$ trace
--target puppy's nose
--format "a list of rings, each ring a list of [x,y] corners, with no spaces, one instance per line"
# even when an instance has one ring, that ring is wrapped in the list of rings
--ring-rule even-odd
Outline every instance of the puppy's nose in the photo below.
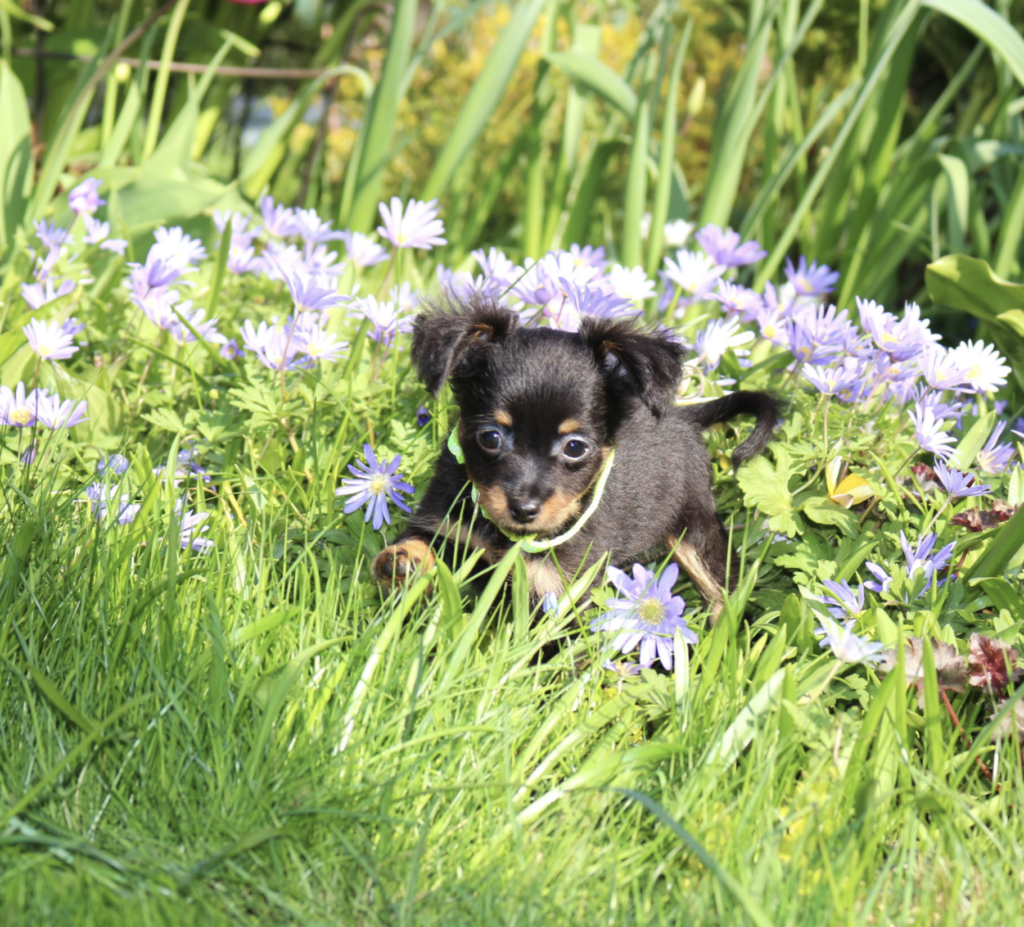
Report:
[[[540,510],[542,504],[537,499],[516,500],[510,499],[508,505],[513,518],[520,524],[529,524],[536,517]]]

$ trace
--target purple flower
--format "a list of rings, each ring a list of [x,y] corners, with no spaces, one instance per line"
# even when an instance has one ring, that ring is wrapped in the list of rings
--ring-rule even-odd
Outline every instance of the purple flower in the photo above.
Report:
[[[605,247],[588,245],[581,246],[573,242],[567,252],[576,264],[583,264],[603,272],[607,265]]]
[[[118,476],[123,475],[129,468],[130,464],[125,456],[118,454],[114,454],[98,461],[96,467],[97,474],[103,476],[108,470]]]
[[[939,345],[933,345],[918,355],[916,359],[921,372],[929,386],[937,390],[955,389],[963,385],[966,381],[966,371],[954,356]]]
[[[1007,424],[1005,421],[999,421],[983,448],[978,453],[976,458],[979,467],[984,473],[999,474],[1006,470],[1012,458],[1016,452],[1012,445],[1008,444],[999,445],[998,442]]]
[[[695,237],[706,254],[717,264],[729,267],[738,267],[753,263],[766,257],[768,252],[761,248],[757,240],[740,244],[740,234],[730,229],[723,230],[715,225],[709,224],[696,233]]]
[[[33,221],[33,224],[37,238],[51,251],[57,251],[61,246],[66,244],[70,246],[73,242],[73,237],[69,234],[69,230],[50,224],[46,219]]]
[[[330,220],[322,221],[314,209],[296,209],[294,214],[293,227],[293,233],[299,235],[305,243],[308,254],[314,245],[342,238],[343,232],[331,228],[332,223]]]
[[[41,283],[27,284],[21,284],[22,298],[35,310],[73,292],[77,285],[75,281],[70,279],[65,279],[56,286],[54,279],[47,279]]]
[[[355,478],[344,478],[341,487],[336,490],[336,496],[350,496],[344,507],[344,514],[350,514],[368,503],[365,520],[372,523],[373,530],[379,530],[384,522],[390,525],[391,521],[388,505],[389,500],[407,514],[412,511],[398,493],[410,494],[414,492],[413,486],[403,481],[397,471],[402,456],[396,455],[389,463],[379,462],[368,442],[363,448],[367,463],[357,462],[348,468]]]
[[[903,531],[900,531],[900,541],[906,562],[906,577],[913,582],[916,573],[921,572],[926,580],[918,595],[922,595],[931,589],[936,575],[948,565],[955,547],[954,541],[932,554],[937,537],[936,533],[930,533],[920,538],[916,547],[911,547]],[[865,566],[879,582],[865,582],[864,587],[877,593],[888,593],[893,580],[889,573],[878,564],[867,562]],[[946,580],[942,580],[939,585],[943,585]]]
[[[86,230],[86,234],[83,239],[83,243],[99,245],[101,249],[111,251],[118,254],[123,255],[129,244],[126,240],[108,238],[110,231],[110,223],[97,220],[92,215],[86,214],[82,216]]]
[[[936,462],[933,468],[937,478],[940,483],[952,499],[991,494],[991,487],[986,484],[978,484],[976,478],[973,474],[965,473],[953,468],[947,468],[942,462]]]
[[[619,632],[611,644],[612,648],[624,654],[639,648],[639,666],[650,667],[658,659],[665,669],[672,670],[674,654],[674,634],[678,629],[686,643],[697,643],[698,637],[688,626],[683,614],[685,604],[682,598],[672,594],[672,588],[678,577],[678,564],[670,563],[659,580],[655,573],[635,562],[632,579],[623,571],[613,566],[607,567],[607,578],[624,597],[608,599],[606,603],[610,610],[598,616],[589,626],[592,631]]]
[[[396,248],[416,248],[429,250],[436,246],[447,244],[447,240],[442,237],[445,231],[443,221],[438,218],[437,199],[424,202],[411,199],[403,208],[401,200],[396,196],[391,198],[390,205],[379,204],[379,210],[384,226],[378,226],[377,231]]]
[[[930,331],[930,321],[922,319],[920,307],[915,303],[906,303],[903,319],[898,320],[874,301],[856,298],[861,323],[879,349],[886,352],[894,361],[904,361],[916,356],[929,349],[939,337]]]
[[[846,614],[855,618],[863,612],[865,606],[864,591],[863,585],[859,586],[856,594],[846,580],[835,581],[829,580],[822,580],[823,584],[829,593],[820,599],[828,606],[830,612],[837,618],[843,618]]]
[[[729,313],[738,313],[743,321],[755,321],[765,306],[764,299],[754,290],[723,280],[719,280],[717,291],[711,294],[711,298],[717,300]]]
[[[161,226],[154,231],[155,244],[151,247],[147,257],[147,266],[151,260],[157,260],[183,271],[205,259],[208,255],[202,242],[186,234],[181,227],[173,227],[169,228]]]
[[[471,256],[476,260],[484,276],[492,286],[500,290],[506,290],[513,285],[521,271],[503,252],[496,248],[492,247],[485,253],[482,248],[471,252]]]
[[[26,394],[25,383],[19,382],[13,391],[5,385],[0,385],[0,424],[20,428],[34,426],[42,417],[43,413],[49,411],[52,398],[46,388],[37,388]]]
[[[513,290],[526,304],[543,306],[546,315],[557,318],[562,312],[569,297],[570,289],[585,287],[600,277],[600,271],[585,263],[575,261],[570,253],[562,251],[550,251],[530,267],[520,276]]]
[[[862,663],[879,663],[886,645],[855,634],[851,631],[855,623],[853,619],[840,623],[829,617],[822,615],[822,626],[814,630],[815,636],[824,636],[819,645],[823,648],[829,647],[836,658],[845,663],[855,664]]]
[[[52,396],[47,404],[39,409],[39,418],[41,422],[53,431],[62,428],[69,429],[86,420],[85,415],[88,405],[83,401],[65,400],[61,402],[58,396]]]
[[[220,349],[219,353],[221,357],[227,360],[233,360],[244,356],[244,352],[239,346],[236,339],[232,338],[225,343]]]
[[[296,332],[296,337],[300,346],[300,350],[306,354],[310,360],[320,362],[331,362],[339,359],[349,347],[349,343],[344,341],[339,342],[334,334],[324,331],[322,327],[314,322],[313,324],[300,325]]]
[[[54,321],[47,323],[37,319],[32,319],[22,329],[28,340],[29,345],[41,359],[53,361],[68,359],[74,355],[79,349],[73,342],[73,336],[65,331],[63,326],[60,322]]]
[[[347,301],[348,297],[341,296],[336,289],[329,289],[318,285],[314,278],[301,274],[293,274],[281,268],[284,277],[292,298],[296,311],[322,312],[338,306]]]
[[[842,392],[848,391],[856,387],[860,380],[860,372],[856,369],[848,370],[842,367],[829,367],[808,365],[801,367],[801,374],[820,392],[827,396],[835,396]]]
[[[175,514],[178,519],[178,529],[180,533],[179,543],[182,549],[191,549],[198,553],[206,553],[216,547],[215,542],[199,536],[209,530],[209,526],[202,524],[210,517],[208,512],[196,513],[190,510],[184,512],[180,499],[175,508]]]
[[[361,268],[373,266],[387,260],[389,254],[382,246],[364,233],[345,230],[340,234],[345,245],[348,255],[354,267]]]
[[[362,299],[355,300],[351,306],[351,311],[370,321],[373,327],[368,333],[372,339],[385,347],[391,347],[399,333],[408,333],[412,331],[413,318],[399,318],[394,302],[379,303],[372,294]]]
[[[943,459],[947,459],[953,452],[953,445],[957,441],[942,429],[943,421],[936,419],[931,408],[917,404],[910,413],[915,429],[915,438],[922,450],[930,452]]]
[[[545,307],[544,313],[551,321],[552,326],[563,331],[577,331],[583,318],[588,316],[592,317],[611,318],[638,314],[634,303],[598,286],[586,284],[579,286],[564,278],[559,281],[566,294],[566,298],[559,304],[553,301]]]
[[[260,202],[260,208],[264,223],[264,229],[270,235],[282,238],[297,234],[294,209],[275,203],[272,197],[267,195]]]
[[[85,215],[92,216],[105,201],[99,197],[98,191],[102,184],[102,180],[95,178],[86,178],[68,194],[68,202],[71,209],[77,215],[83,216]]]
[[[418,427],[425,427],[431,420],[432,416],[428,409],[424,405],[417,408],[417,414],[416,419]]]
[[[241,333],[245,347],[254,353],[263,365],[272,370],[278,371],[297,368],[305,365],[304,360],[299,357],[301,350],[300,339],[295,337],[297,325],[290,317],[284,326],[278,324],[270,325],[262,320],[256,328],[249,319],[243,323]]]
[[[819,267],[813,260],[809,267],[805,256],[800,256],[798,264],[795,268],[790,259],[786,259],[784,271],[788,281],[800,296],[822,296],[832,291],[840,275],[824,264]]]
[[[142,508],[141,504],[131,504],[129,494],[121,494],[117,485],[106,486],[100,482],[95,482],[86,487],[85,494],[90,502],[94,514],[97,521],[103,522],[107,520],[111,510],[117,511],[115,518],[118,524],[125,525],[131,523]]]

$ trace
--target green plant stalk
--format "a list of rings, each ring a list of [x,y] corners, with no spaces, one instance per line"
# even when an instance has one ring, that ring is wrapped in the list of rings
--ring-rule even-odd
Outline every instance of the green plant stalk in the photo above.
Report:
[[[660,232],[667,223],[671,196],[676,141],[678,98],[682,69],[693,28],[693,19],[688,17],[672,63],[662,121],[657,180],[653,198],[646,270],[647,275],[653,278],[661,262],[664,250],[664,235]]]
[[[403,95],[406,73],[410,57],[418,5],[416,0],[396,0],[387,54],[380,80],[368,105],[360,135],[365,137],[360,144],[358,165],[350,164],[348,170],[357,167],[354,193],[350,212],[339,217],[340,224],[358,231],[368,232],[375,218],[384,169],[390,149],[399,103]]]
[[[155,79],[142,150],[142,160],[146,162],[153,153],[157,145],[170,76],[170,66],[173,61],[178,40],[190,0],[177,0],[168,24],[161,53],[160,66]]]
[[[101,126],[101,147],[107,147],[114,129],[117,109],[118,85],[117,80],[108,80],[105,87],[102,119]],[[119,9],[114,43],[118,44],[123,40],[131,13],[134,0],[124,0]]]

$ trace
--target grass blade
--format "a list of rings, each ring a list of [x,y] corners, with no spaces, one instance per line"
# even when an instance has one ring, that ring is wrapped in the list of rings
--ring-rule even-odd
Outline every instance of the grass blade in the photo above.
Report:
[[[502,30],[500,36],[460,111],[452,132],[441,151],[424,187],[423,199],[438,198],[447,188],[458,166],[463,163],[500,102],[546,0],[529,0],[515,8],[511,20]]]
[[[615,789],[640,804],[653,814],[681,840],[694,855],[715,877],[725,890],[729,892],[741,906],[752,922],[759,927],[771,927],[771,923],[760,908],[748,894],[746,890],[732,875],[725,871],[694,837],[685,829],[659,804],[646,794],[630,789]]]

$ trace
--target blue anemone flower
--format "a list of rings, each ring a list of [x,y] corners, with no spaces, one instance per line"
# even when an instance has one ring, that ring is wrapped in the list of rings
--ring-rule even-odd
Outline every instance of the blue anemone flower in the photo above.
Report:
[[[388,463],[378,461],[370,445],[366,443],[364,447],[367,463],[358,462],[348,468],[355,478],[344,478],[342,487],[336,490],[336,496],[350,496],[344,507],[344,513],[348,515],[368,503],[365,521],[372,521],[373,530],[379,530],[384,522],[391,523],[388,501],[392,502],[407,514],[412,511],[398,493],[412,494],[415,487],[403,481],[397,471],[402,455],[397,455]]]

